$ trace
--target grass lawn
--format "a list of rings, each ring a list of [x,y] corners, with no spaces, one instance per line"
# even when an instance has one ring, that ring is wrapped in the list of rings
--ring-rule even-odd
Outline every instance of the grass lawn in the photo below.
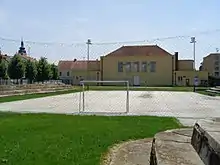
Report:
[[[123,117],[81,116],[38,114],[22,114],[0,113],[0,164],[9,165],[90,165],[99,165],[101,156],[106,153],[108,147],[114,144],[125,140],[151,137],[157,132],[169,129],[177,128],[181,127],[174,118],[149,117],[145,116],[139,117],[130,117],[132,116]]]
[[[38,98],[50,96],[53,96],[63,94],[68,94],[70,93],[79,92],[79,89],[70,89],[72,90],[59,91],[44,93],[40,93],[28,94],[20,95],[8,96],[0,97],[0,103],[7,102],[15,101],[24,100]]]

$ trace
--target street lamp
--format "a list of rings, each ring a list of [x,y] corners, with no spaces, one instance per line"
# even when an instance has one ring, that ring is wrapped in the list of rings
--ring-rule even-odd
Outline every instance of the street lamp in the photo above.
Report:
[[[196,55],[195,51],[195,47],[196,41],[195,37],[191,37],[191,42],[189,42],[193,44],[193,56],[194,64],[193,62],[194,74],[194,81],[193,85],[194,83],[193,88],[194,93],[196,90],[196,86],[195,81],[197,81],[196,78],[196,67],[195,62],[196,64],[196,59],[195,55]]]
[[[90,77],[89,72],[89,63],[90,53],[90,49],[89,49],[91,44],[92,44],[90,39],[88,39],[86,43],[87,45],[87,71],[86,78],[88,81]],[[87,90],[89,90],[89,86],[87,86]]]
[[[89,49],[91,44],[92,44],[90,39],[88,39],[86,43],[87,45],[87,80],[89,80],[89,59],[90,57],[89,58],[90,54],[90,50]]]

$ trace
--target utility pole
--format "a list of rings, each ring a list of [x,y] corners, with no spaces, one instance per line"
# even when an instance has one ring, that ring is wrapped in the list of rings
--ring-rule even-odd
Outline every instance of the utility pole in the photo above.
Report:
[[[90,39],[88,39],[86,45],[87,43],[87,78],[85,79],[89,80],[89,67],[90,53],[90,45],[92,44]]]
[[[196,84],[195,84],[197,80],[198,82],[198,79],[196,75],[196,64],[195,66],[196,62],[196,53],[195,49],[196,41],[195,37],[191,37],[191,42],[189,42],[193,44],[193,56],[194,64],[193,62],[194,66],[193,64],[194,70],[194,81],[193,85],[194,83],[193,88],[193,92],[197,91],[196,90]]]
[[[89,66],[90,52],[90,45],[92,44],[90,39],[88,39],[86,43],[87,45],[87,70],[86,79],[89,80],[90,79],[89,70]],[[89,90],[89,86],[87,86],[87,90]]]

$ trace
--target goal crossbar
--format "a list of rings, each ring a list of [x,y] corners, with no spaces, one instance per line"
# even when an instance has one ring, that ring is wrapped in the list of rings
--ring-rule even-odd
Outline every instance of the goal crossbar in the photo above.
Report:
[[[82,80],[84,81],[80,81],[80,83],[118,83],[116,82],[120,83],[124,83],[129,84],[129,81],[104,81],[96,80],[98,81],[94,80],[93,81],[91,80]]]
[[[80,81],[80,83],[82,86],[82,101],[83,113],[85,110],[85,84],[88,83],[126,83],[126,113],[129,113],[129,81],[122,81],[124,80],[116,81],[104,81],[96,80],[98,81],[94,80],[82,80],[84,81]],[[80,97],[81,99],[81,95],[80,93]],[[80,113],[80,108],[79,111]]]

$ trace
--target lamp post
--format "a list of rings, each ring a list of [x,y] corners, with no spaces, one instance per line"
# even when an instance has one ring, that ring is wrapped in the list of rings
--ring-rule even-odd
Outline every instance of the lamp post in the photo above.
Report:
[[[86,78],[88,81],[90,77],[89,72],[89,66],[90,52],[90,45],[92,44],[90,39],[88,39],[86,43],[87,45],[87,69]],[[87,86],[87,90],[89,90],[89,86]]]
[[[196,64],[195,66],[196,62],[196,56],[195,47],[196,41],[195,37],[191,37],[191,42],[189,42],[193,44],[193,56],[194,64],[193,62],[194,74],[194,81],[193,85],[194,83],[193,88],[193,92],[197,91],[196,90],[196,86],[195,81],[199,81],[196,79]]]
[[[87,80],[89,80],[89,65],[90,51],[90,45],[92,44],[90,39],[88,39],[86,45],[87,43]]]

